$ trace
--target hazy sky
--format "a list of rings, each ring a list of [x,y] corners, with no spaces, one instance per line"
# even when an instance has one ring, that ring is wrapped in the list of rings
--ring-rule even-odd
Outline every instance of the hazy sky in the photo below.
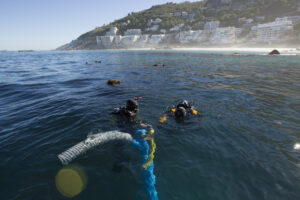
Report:
[[[150,8],[152,5],[163,4],[171,0],[0,0],[0,50],[13,50],[26,49],[43,50],[52,49],[69,42],[84,33],[104,24],[108,24],[116,19],[122,18],[132,11],[138,11]],[[174,0],[171,2],[183,2],[183,0]]]

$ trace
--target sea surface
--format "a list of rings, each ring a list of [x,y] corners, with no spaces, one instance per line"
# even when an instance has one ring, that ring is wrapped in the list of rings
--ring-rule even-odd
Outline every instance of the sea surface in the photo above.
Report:
[[[48,51],[26,52],[0,52],[0,200],[13,199],[69,199],[57,191],[55,177],[63,167],[57,157],[61,152],[83,140],[89,135],[111,130],[122,130],[130,126],[111,114],[114,108],[125,104],[127,99],[135,97],[142,97],[138,116],[141,121],[152,124],[155,131],[156,150],[154,159],[157,191],[159,199],[164,200],[278,200],[300,200],[300,152],[295,145],[300,142],[300,56],[264,56],[265,52],[243,52],[239,55],[233,55],[234,52],[168,50],[116,51]],[[86,173],[87,180],[84,191],[72,199],[99,200],[123,200],[146,199],[141,173],[141,156],[131,145],[125,145],[120,151],[124,159],[122,171],[112,171],[119,150],[114,149],[116,144],[108,144],[91,150],[71,163]],[[199,116],[180,123],[171,118],[161,125],[158,121],[167,109],[182,99],[190,100],[197,109]],[[105,83],[110,79],[121,80],[121,85],[110,86]],[[156,63],[166,65],[154,67]],[[101,63],[94,62],[101,59]]]

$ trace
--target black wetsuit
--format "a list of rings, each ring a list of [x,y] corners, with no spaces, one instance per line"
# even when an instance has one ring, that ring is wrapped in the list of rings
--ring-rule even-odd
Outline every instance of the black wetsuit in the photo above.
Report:
[[[118,118],[117,123],[117,127],[123,132],[131,133],[135,134],[135,131],[139,120],[137,118],[138,109],[138,105],[136,100],[130,99],[129,101],[128,99],[126,106],[122,106],[113,110],[112,114],[117,115]],[[114,145],[114,149],[113,151],[115,155],[114,158],[115,161],[112,170],[115,172],[121,172],[122,169],[125,162],[127,162],[130,160],[128,156],[124,154],[124,143],[120,142],[118,142]]]
[[[171,109],[166,112],[165,113],[166,116],[170,117],[174,117],[176,120],[176,122],[181,122],[196,115],[199,117],[202,115],[198,115],[196,109],[195,111],[195,107],[191,105],[188,101],[184,100],[183,100],[175,106],[171,108]],[[167,120],[167,117],[164,117],[160,119],[160,122],[163,123]]]

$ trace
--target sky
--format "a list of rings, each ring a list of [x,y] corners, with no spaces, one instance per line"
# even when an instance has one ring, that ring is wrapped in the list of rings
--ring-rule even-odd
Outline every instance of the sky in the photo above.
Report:
[[[169,2],[179,3],[185,0],[0,0],[0,50],[49,50],[54,49],[75,39],[82,34],[102,25],[110,23],[117,19],[124,17],[131,12],[135,12],[147,9],[154,5],[163,4]]]

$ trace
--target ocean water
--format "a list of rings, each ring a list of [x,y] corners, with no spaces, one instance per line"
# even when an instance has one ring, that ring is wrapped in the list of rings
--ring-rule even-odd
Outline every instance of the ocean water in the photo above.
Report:
[[[243,53],[239,56],[232,56],[232,52],[186,51],[154,50],[152,51],[91,51],[5,52],[0,52],[0,199],[67,199],[56,188],[55,178],[62,166],[57,157],[61,152],[85,139],[87,135],[110,130],[120,130],[129,125],[120,123],[116,117],[110,114],[113,108],[124,105],[127,99],[141,96],[139,117],[142,121],[152,124],[155,130],[155,141],[157,146],[154,159],[157,191],[160,200],[186,200],[207,199],[225,200],[300,199],[300,152],[294,145],[300,142],[300,56],[262,56],[260,52]],[[118,173],[112,170],[116,155],[115,144],[107,144],[99,148],[95,148],[72,162],[85,173],[87,178],[85,189],[73,199],[110,199],[114,200],[127,199],[146,199],[141,176],[141,159],[135,149],[126,144],[120,151],[124,161],[122,170]],[[170,105],[181,99],[186,99],[192,102],[202,117],[188,120],[182,123],[176,123],[172,118],[160,125],[158,120]],[[108,79],[119,79],[122,83],[115,87],[106,85]],[[153,67],[154,63],[164,63],[166,67]],[[103,63],[94,63],[99,59]]]

